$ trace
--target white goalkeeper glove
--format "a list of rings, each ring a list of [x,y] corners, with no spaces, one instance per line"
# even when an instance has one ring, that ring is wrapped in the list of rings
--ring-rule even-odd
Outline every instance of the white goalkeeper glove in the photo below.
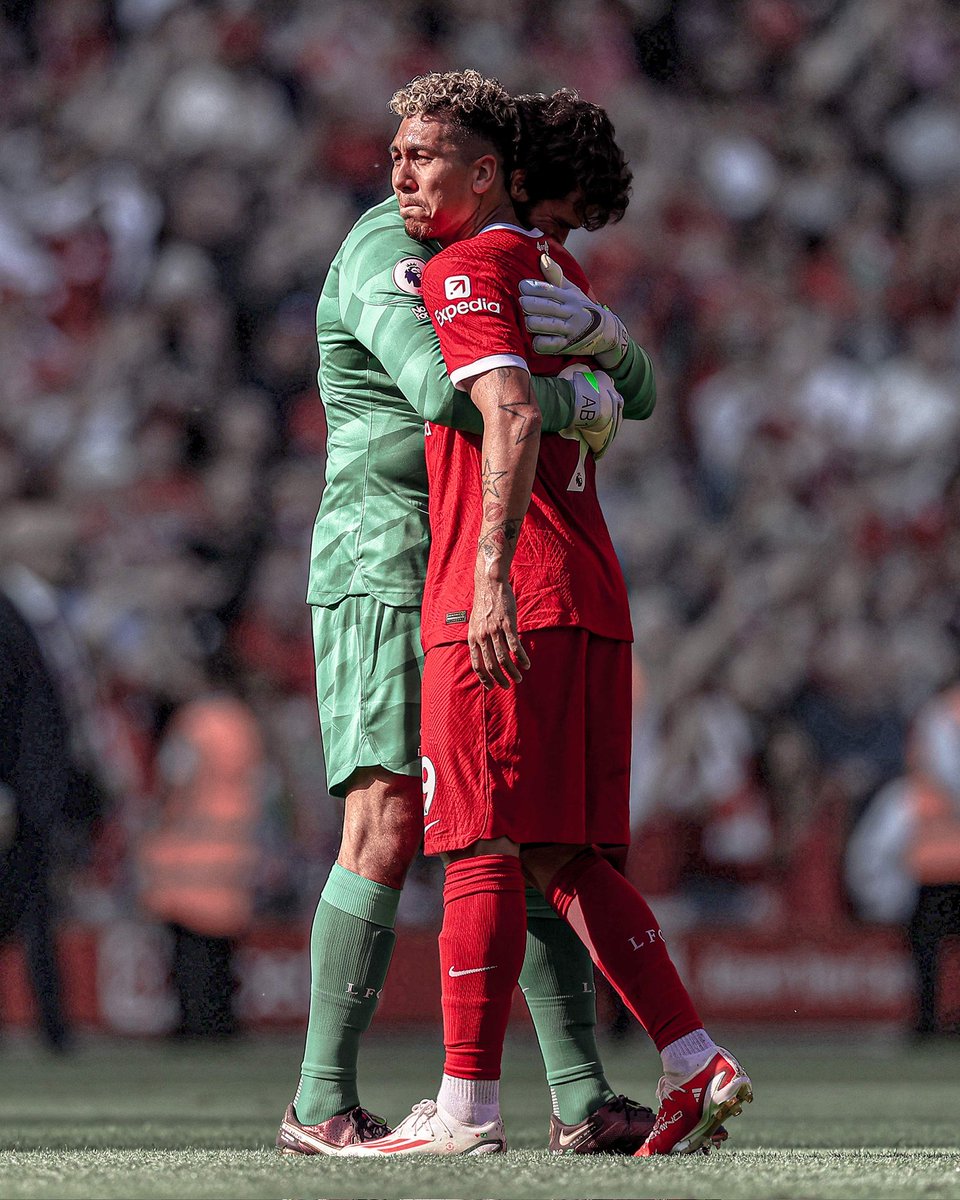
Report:
[[[562,436],[581,439],[598,459],[606,452],[616,435],[622,422],[623,400],[607,374],[602,371],[592,371],[584,364],[572,364],[560,372],[560,377],[570,380],[574,389],[574,419],[570,426],[561,431]]]
[[[626,354],[629,338],[623,323],[608,309],[593,301],[577,286],[564,278],[561,268],[546,254],[542,254],[540,260],[545,279],[525,279],[520,282],[520,305],[524,312],[526,328],[534,334],[533,346],[538,353],[546,355],[579,355],[593,357],[602,368],[611,369],[617,366]]]

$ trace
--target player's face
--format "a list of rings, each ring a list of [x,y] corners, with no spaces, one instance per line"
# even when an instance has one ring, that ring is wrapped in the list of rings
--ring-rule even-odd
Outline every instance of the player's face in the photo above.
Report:
[[[487,178],[492,156],[471,160],[468,153],[454,141],[448,126],[433,117],[406,117],[400,124],[390,149],[393,164],[391,180],[408,235],[419,241],[432,239],[447,245],[475,232],[475,223],[483,201],[483,190],[478,193],[477,183]]]
[[[522,216],[529,226],[541,229],[547,236],[561,244],[565,243],[570,231],[581,228],[582,222],[581,206],[583,197],[579,190],[574,190],[563,198],[539,200],[525,207]]]

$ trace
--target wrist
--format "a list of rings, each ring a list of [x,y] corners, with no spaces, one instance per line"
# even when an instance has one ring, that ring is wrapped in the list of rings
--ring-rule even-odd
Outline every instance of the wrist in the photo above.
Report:
[[[509,583],[510,571],[510,561],[499,556],[495,558],[486,557],[482,547],[478,553],[475,565],[475,578],[496,585],[501,585]]]
[[[615,371],[622,363],[626,355],[626,349],[618,346],[615,349],[601,352],[594,356],[598,366],[607,372]]]
[[[624,325],[616,315],[608,311],[605,325],[606,341],[606,348],[595,353],[595,360],[601,368],[607,371],[613,370],[620,365],[626,355],[629,344],[629,336]]]

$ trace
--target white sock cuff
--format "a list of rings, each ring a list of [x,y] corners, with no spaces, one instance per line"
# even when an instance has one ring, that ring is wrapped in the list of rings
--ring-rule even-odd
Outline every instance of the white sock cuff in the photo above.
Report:
[[[661,1053],[662,1060],[665,1074],[678,1078],[686,1078],[700,1070],[709,1060],[718,1048],[705,1030],[701,1028],[685,1035],[666,1046]]]
[[[499,1116],[499,1080],[484,1080],[464,1079],[443,1074],[437,1098],[438,1105],[459,1121],[471,1124],[483,1124]]]
[[[678,1039],[669,1045],[665,1050],[674,1050],[678,1053],[685,1056],[713,1051],[716,1047],[713,1041],[702,1027]]]

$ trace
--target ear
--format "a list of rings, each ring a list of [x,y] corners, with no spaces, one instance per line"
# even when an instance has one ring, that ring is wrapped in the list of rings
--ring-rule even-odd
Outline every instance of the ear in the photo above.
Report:
[[[510,198],[515,202],[520,202],[524,203],[529,201],[529,196],[525,182],[525,169],[517,168],[511,172],[510,187]]]
[[[486,154],[475,160],[473,164],[473,191],[478,194],[484,194],[491,189],[499,175],[499,162],[496,156],[492,154]]]

